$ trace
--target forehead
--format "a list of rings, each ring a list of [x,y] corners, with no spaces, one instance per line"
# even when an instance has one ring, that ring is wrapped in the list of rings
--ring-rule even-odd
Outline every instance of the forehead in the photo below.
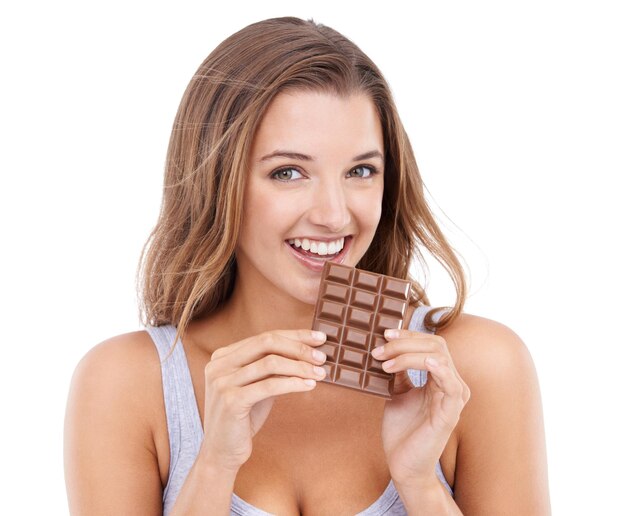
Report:
[[[263,117],[254,138],[252,149],[253,156],[269,153],[279,149],[287,149],[316,156],[322,153],[353,154],[376,149],[384,154],[382,128],[376,108],[372,100],[363,93],[341,96],[332,93],[304,91],[297,91],[282,92],[274,98]]]

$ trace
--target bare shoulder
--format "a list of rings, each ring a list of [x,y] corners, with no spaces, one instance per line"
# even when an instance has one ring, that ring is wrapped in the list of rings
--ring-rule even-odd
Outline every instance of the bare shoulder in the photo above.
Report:
[[[80,382],[83,388],[94,388],[99,391],[101,395],[114,395],[118,389],[123,389],[128,395],[128,388],[139,395],[144,391],[149,390],[149,386],[145,384],[146,380],[157,380],[160,373],[160,367],[158,353],[148,333],[144,331],[137,331],[116,336],[102,342],[90,349],[78,364],[74,373],[73,382]],[[130,399],[126,398],[127,403],[133,400],[133,396]]]
[[[510,328],[503,324],[493,320],[469,314],[462,313],[451,325],[437,333],[445,339],[457,369],[464,380],[471,387],[489,386],[493,382],[504,382],[509,383],[520,380],[535,378],[535,370],[533,361],[526,345],[518,335]]]
[[[462,413],[457,428],[458,444],[455,477],[455,499],[464,514],[550,514],[543,416],[539,384],[533,360],[525,343],[512,329],[496,321],[468,314],[463,314],[438,334],[445,339],[457,372],[470,389],[471,396]]]
[[[80,360],[73,375],[68,400],[65,425],[65,465],[68,496],[72,513],[124,513],[131,506],[141,507],[141,512],[151,513],[160,506],[161,478],[155,442],[155,430],[164,418],[159,358],[156,348],[147,332],[139,331],[113,337],[95,346]]]
[[[160,398],[154,394],[161,391],[160,363],[157,351],[148,333],[144,331],[137,331],[116,336],[99,343],[86,353],[76,367],[72,380],[71,394],[79,399],[90,403],[92,407],[105,407],[109,410],[119,411],[119,415],[133,425],[145,424],[158,413],[160,406],[155,402]]]

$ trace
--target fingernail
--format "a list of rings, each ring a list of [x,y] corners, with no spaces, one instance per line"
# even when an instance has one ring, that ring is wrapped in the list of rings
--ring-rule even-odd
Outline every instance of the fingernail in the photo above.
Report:
[[[312,331],[311,333],[312,339],[321,342],[325,342],[326,338],[326,334],[322,332],[318,331]]]
[[[425,362],[426,364],[431,366],[432,367],[437,367],[439,366],[439,362],[435,359],[431,357],[429,357],[425,359]]]
[[[325,361],[327,357],[326,354],[318,350],[313,350],[312,353],[313,358],[318,361]]]
[[[384,331],[384,336],[389,339],[397,338],[399,335],[399,330],[395,329],[388,329]]]
[[[324,369],[320,367],[315,366],[313,367],[314,373],[318,376],[325,376],[325,374],[326,374]]]
[[[383,363],[383,369],[387,370],[391,368],[395,363],[395,359],[392,359]]]
[[[376,357],[379,357],[383,355],[384,350],[384,346],[378,346],[380,347],[376,347],[373,351],[372,349],[372,355]]]

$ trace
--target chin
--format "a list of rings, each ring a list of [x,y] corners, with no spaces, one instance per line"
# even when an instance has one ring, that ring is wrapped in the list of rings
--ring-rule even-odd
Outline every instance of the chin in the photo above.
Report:
[[[296,295],[291,294],[293,298],[297,301],[308,305],[315,306],[317,301],[319,290],[319,285],[314,290],[308,291],[310,290],[302,291]]]

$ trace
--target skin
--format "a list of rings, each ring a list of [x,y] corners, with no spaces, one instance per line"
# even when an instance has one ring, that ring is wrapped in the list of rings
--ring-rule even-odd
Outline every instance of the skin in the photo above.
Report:
[[[370,436],[380,432],[378,471],[389,473],[362,489],[378,496],[391,476],[410,514],[550,514],[540,393],[533,363],[523,342],[507,326],[466,313],[438,335],[402,330],[392,335],[378,357],[388,371],[398,373],[396,392],[389,403],[325,384],[306,386],[303,379],[320,379],[313,367],[324,363],[312,354],[318,344],[309,330],[320,277],[296,261],[284,241],[307,236],[328,240],[347,235],[353,237],[343,263],[354,266],[369,246],[378,223],[383,189],[383,159],[376,157],[355,161],[353,157],[373,150],[384,154],[382,131],[372,102],[364,95],[339,96],[299,91],[279,95],[270,107],[254,139],[246,187],[244,221],[237,249],[238,275],[232,297],[222,310],[193,322],[183,339],[205,435],[200,453],[175,506],[177,513],[201,512],[201,501],[224,494],[224,511],[231,491],[247,494],[247,500],[270,512],[316,514],[316,507],[303,494],[300,508],[259,488],[261,451],[270,450],[272,456],[280,457],[291,422],[306,422],[309,439],[338,439],[341,433],[332,422],[361,402],[369,405],[359,412]],[[169,445],[163,405],[159,362],[152,342],[144,331],[111,338],[90,351],[78,366],[72,383],[66,419],[66,479],[71,510],[77,514],[122,513],[159,514],[169,466]],[[322,477],[315,473],[314,453],[305,453],[292,465],[285,458],[281,465],[298,473],[311,498]],[[412,387],[405,372],[408,368],[429,370],[430,381],[420,390]],[[366,508],[358,492],[343,505],[326,513],[353,514]],[[454,486],[455,496],[452,500],[433,473],[438,459],[449,483]],[[281,157],[261,159],[279,149],[307,155],[312,159]],[[308,448],[303,440],[291,452]],[[216,490],[207,494],[207,484]]]

